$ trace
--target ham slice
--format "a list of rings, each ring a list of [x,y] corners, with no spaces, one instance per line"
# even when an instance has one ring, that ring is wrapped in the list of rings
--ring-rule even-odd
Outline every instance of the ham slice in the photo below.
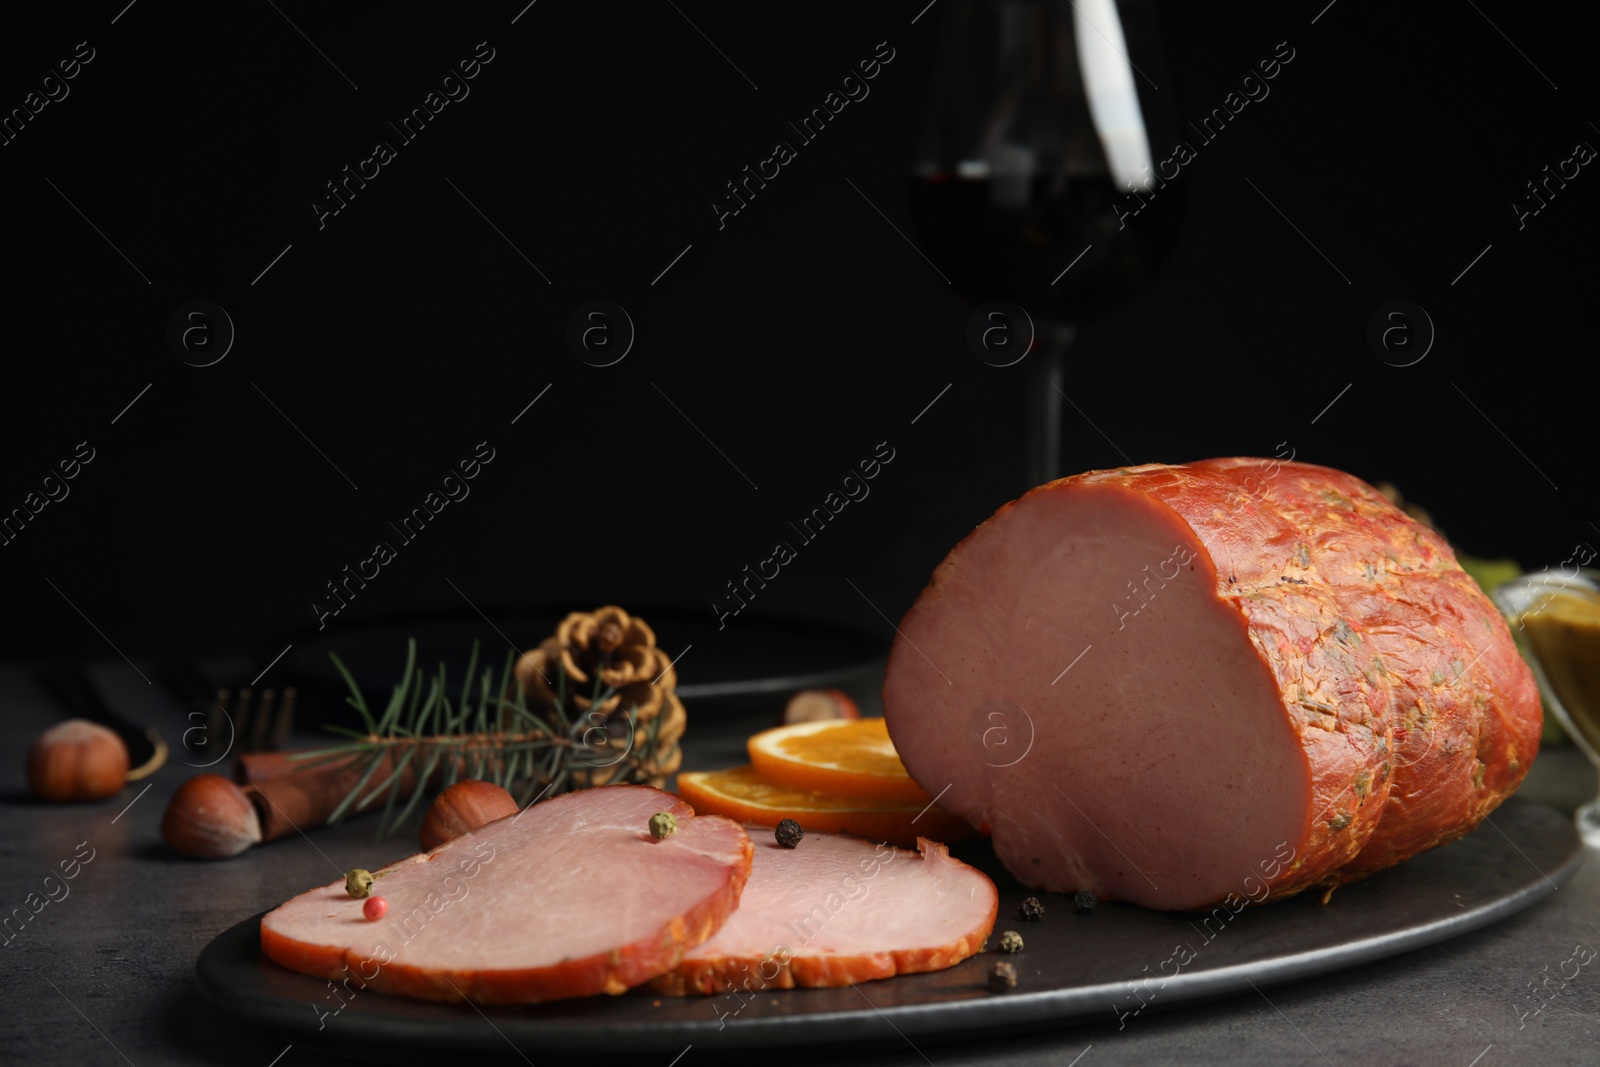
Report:
[[[751,866],[752,843],[740,825],[719,816],[698,817],[679,798],[649,787],[620,785],[581,790],[547,800],[423,853],[384,868],[372,891],[389,903],[386,917],[369,922],[340,881],[295,897],[262,918],[262,949],[277,964],[314,976],[345,980],[346,985],[431,1000],[528,1003],[601,993],[616,994],[674,968],[684,952],[719,930],[737,905]],[[657,812],[670,812],[678,822],[678,832],[658,842],[647,831],[648,820]]]
[[[946,809],[987,830],[1006,868],[1028,886],[1063,892],[1083,890],[1160,909],[1197,909],[1232,897],[1257,901],[1353,880],[1466,833],[1516,789],[1537,751],[1541,721],[1537,689],[1499,613],[1460,567],[1448,545],[1356,477],[1296,462],[1222,459],[1181,466],[1150,465],[1079,475],[1044,485],[1001,509],[950,553],[899,627],[883,687],[886,723],[907,770]]]
[[[756,845],[750,878],[739,909],[713,938],[685,953],[679,966],[651,983],[653,991],[673,995],[834,986],[950,967],[979,951],[992,929],[997,913],[997,890],[984,873],[950,857],[943,843],[918,838],[920,854],[833,833],[807,833],[795,849],[784,849],[769,838]]]

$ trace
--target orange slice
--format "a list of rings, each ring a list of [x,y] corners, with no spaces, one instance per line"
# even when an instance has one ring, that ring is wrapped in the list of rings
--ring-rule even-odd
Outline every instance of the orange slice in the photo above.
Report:
[[[804,722],[763,731],[748,739],[748,752],[752,764],[766,779],[778,784],[855,798],[925,804],[933,798],[909,776],[894,747],[883,718]]]
[[[751,765],[721,771],[681,773],[677,782],[677,793],[700,814],[719,814],[751,826],[774,827],[784,818],[792,818],[806,830],[846,833],[904,848],[915,848],[918,836],[949,843],[975,838],[979,835],[965,821],[926,802],[855,800],[824,792],[793,788],[766,780]]]

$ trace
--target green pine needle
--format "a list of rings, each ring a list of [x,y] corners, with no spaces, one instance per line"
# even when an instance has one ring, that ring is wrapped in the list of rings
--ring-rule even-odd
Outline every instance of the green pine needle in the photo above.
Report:
[[[330,826],[384,801],[379,836],[403,826],[429,788],[443,788],[464,777],[488,778],[507,790],[523,805],[575,788],[573,777],[612,767],[608,783],[649,782],[662,715],[655,718],[637,738],[633,707],[602,717],[594,712],[567,708],[568,677],[558,660],[555,705],[548,709],[530,707],[525,691],[513,679],[513,655],[509,652],[501,671],[480,664],[476,641],[456,700],[451,699],[443,662],[429,679],[418,669],[416,642],[408,639],[405,668],[380,717],[375,715],[351,673],[336,654],[330,658],[351,692],[345,701],[360,715],[366,733],[331,725],[324,728],[348,741],[291,757],[315,767],[345,761],[361,775],[327,821]],[[596,675],[590,709],[615,695]],[[628,725],[625,738],[612,737],[607,729],[619,713]]]

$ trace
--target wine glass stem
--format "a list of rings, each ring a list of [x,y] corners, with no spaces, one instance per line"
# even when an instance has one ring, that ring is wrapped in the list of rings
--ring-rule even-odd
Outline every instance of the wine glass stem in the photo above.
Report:
[[[1065,354],[1074,334],[1070,327],[1041,323],[1039,331],[1040,350],[1031,356],[1028,379],[1027,452],[1027,487],[1032,488],[1061,477],[1061,455]]]
[[[1591,847],[1600,848],[1600,797],[1596,797],[1577,809],[1575,816],[1575,823],[1584,842]]]

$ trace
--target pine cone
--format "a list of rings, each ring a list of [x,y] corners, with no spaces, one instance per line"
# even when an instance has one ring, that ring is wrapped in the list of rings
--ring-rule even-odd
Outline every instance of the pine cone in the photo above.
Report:
[[[683,759],[679,743],[686,725],[685,709],[676,694],[667,694],[662,702],[660,713],[649,723],[636,724],[630,733],[625,715],[619,712],[605,720],[613,727],[603,748],[589,745],[590,751],[580,758],[572,773],[574,787],[603,785],[615,780],[641,780],[660,788],[669,776],[677,771]],[[636,766],[638,772],[633,778],[621,778]],[[639,762],[623,762],[630,755]]]
[[[654,633],[646,623],[615,606],[605,606],[592,613],[569,613],[552,636],[517,660],[515,676],[532,706],[554,708],[563,673],[567,715],[590,724],[582,740],[588,750],[572,773],[574,786],[603,785],[630,767],[622,761],[631,754],[651,783],[659,787],[682,763],[678,744],[686,725],[685,709],[675,694],[676,675],[669,656],[656,646]],[[594,697],[597,681],[601,690],[614,691],[596,704]]]

